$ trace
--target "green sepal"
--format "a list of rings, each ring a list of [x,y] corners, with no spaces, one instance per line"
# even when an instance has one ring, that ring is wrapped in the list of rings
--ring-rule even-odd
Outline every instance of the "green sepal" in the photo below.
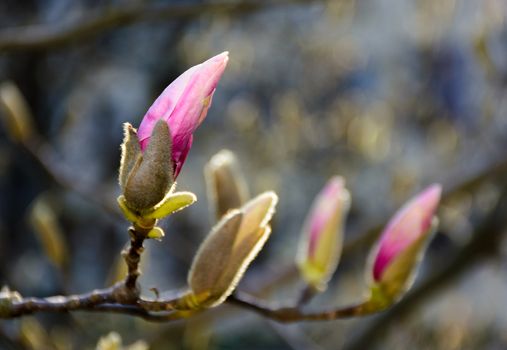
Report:
[[[370,297],[368,302],[375,311],[383,310],[387,308],[393,304],[395,300],[387,295],[384,291],[381,286],[377,284],[373,284],[370,288]]]
[[[175,310],[199,310],[204,309],[208,307],[207,303],[210,297],[210,292],[204,292],[196,294],[191,291],[189,291],[184,294],[180,296],[175,305]]]
[[[155,226],[148,232],[147,237],[148,238],[157,240],[161,240],[165,235],[165,234],[162,228]]]
[[[127,202],[125,197],[121,194],[117,199],[118,204],[122,213],[127,220],[133,223],[135,223],[139,221],[140,217],[133,211],[127,206]]]
[[[154,206],[152,210],[142,214],[143,218],[154,219],[160,219],[174,213],[187,207],[195,202],[197,198],[194,193],[188,192],[177,192],[173,193],[169,192],[164,198],[161,202]]]

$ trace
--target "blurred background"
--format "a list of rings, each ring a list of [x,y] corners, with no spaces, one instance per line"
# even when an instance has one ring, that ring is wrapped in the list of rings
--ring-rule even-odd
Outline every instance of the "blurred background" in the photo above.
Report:
[[[0,283],[29,297],[83,292],[109,285],[124,275],[119,253],[128,239],[128,224],[117,214],[116,197],[120,194],[117,178],[123,122],[137,126],[152,102],[170,82],[189,67],[225,50],[230,51],[230,62],[216,92],[207,118],[195,134],[193,147],[178,180],[179,189],[196,192],[199,202],[162,223],[167,235],[162,242],[146,242],[141,282],[146,296],[151,286],[163,291],[183,288],[193,254],[213,223],[206,197],[203,167],[212,155],[225,147],[236,153],[252,194],[272,189],[281,196],[270,240],[244,277],[238,289],[281,303],[297,297],[300,284],[293,266],[302,223],[314,197],[330,176],[343,175],[353,196],[343,259],[329,289],[310,303],[309,310],[356,303],[364,290],[365,259],[378,231],[400,204],[432,182],[442,183],[446,194],[439,212],[441,223],[411,293],[399,305],[379,315],[359,319],[280,325],[245,310],[225,305],[190,320],[156,325],[126,316],[76,312],[70,315],[46,314],[0,322],[0,349],[94,349],[100,337],[116,330],[101,347],[113,350],[120,339],[132,349],[321,349],[507,349],[507,245],[503,239],[507,226],[506,196],[507,174],[507,3],[502,0],[392,0],[174,1],[2,0],[0,10]],[[17,130],[12,121],[12,102],[24,118]],[[27,104],[16,98],[20,92]]]

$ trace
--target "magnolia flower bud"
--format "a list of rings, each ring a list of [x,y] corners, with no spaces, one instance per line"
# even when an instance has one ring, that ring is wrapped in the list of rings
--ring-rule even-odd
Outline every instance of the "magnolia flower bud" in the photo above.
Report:
[[[172,138],[171,159],[174,171],[173,178],[177,177],[184,163],[192,144],[193,133],[204,119],[211,104],[213,94],[227,64],[228,60],[228,52],[224,52],[211,58],[203,63],[190,68],[169,85],[151,106],[141,122],[138,132],[141,150],[145,151],[151,142],[151,137],[157,121],[162,120],[167,123]]]
[[[214,218],[219,219],[231,209],[240,207],[249,197],[248,190],[245,179],[239,168],[235,154],[228,150],[222,150],[215,155],[211,159],[206,165],[205,170],[205,177],[210,205],[214,207]]]
[[[266,192],[251,200],[239,209],[232,210],[221,219],[201,245],[193,261],[188,277],[188,283],[191,289],[181,300],[179,307],[183,309],[196,309],[216,306],[224,301],[233,291],[250,263],[257,255],[270,235],[271,230],[268,223],[272,216],[278,199],[277,195],[272,192]]]
[[[390,221],[384,230],[377,244],[370,255],[370,266],[367,273],[373,293],[372,297],[389,304],[398,300],[412,285],[416,271],[430,238],[436,227],[437,221],[434,215],[441,197],[441,186],[435,183],[420,193],[402,207]]]
[[[170,84],[153,104],[144,117],[137,132],[130,124],[125,124],[125,138],[122,147],[122,156],[120,169],[119,180],[127,207],[139,213],[149,211],[166,197],[180,171],[192,144],[192,134],[200,124],[206,115],[215,89],[228,61],[228,53],[224,52],[199,65],[192,67]]]
[[[343,238],[343,231],[346,217],[350,204],[350,196],[345,187],[343,178],[336,176],[330,180],[316,198],[306,219],[303,229],[297,258],[297,262],[301,275],[308,285],[317,290],[325,290],[329,280],[336,269],[341,255]]]

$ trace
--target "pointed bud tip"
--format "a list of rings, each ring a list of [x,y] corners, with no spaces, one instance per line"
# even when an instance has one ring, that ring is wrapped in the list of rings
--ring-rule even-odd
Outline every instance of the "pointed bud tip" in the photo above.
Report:
[[[348,194],[348,192],[345,187],[345,181],[343,177],[336,175],[329,180],[322,191],[322,195],[326,197],[330,197],[331,198],[337,195],[341,196],[340,192],[343,192],[343,194]]]
[[[208,163],[211,168],[218,168],[225,165],[233,163],[237,160],[233,152],[227,149],[222,149],[224,150],[221,150],[212,157]]]
[[[429,186],[418,195],[417,199],[421,201],[421,203],[425,204],[429,207],[436,207],[440,201],[442,192],[442,186],[436,183]]]
[[[268,191],[261,194],[257,197],[258,201],[265,201],[270,203],[268,212],[272,214],[273,213],[274,213],[275,208],[278,203],[279,198],[277,194],[273,191]],[[264,227],[267,222],[263,223],[259,226]],[[266,220],[269,221],[270,218]]]
[[[404,205],[394,216],[389,222],[382,234],[376,250],[373,268],[373,280],[380,281],[384,272],[396,257],[408,249],[424,235],[430,233],[433,219],[441,198],[442,188],[441,184],[432,184],[419,193]]]
[[[213,59],[219,60],[223,62],[225,65],[228,62],[229,58],[229,51],[225,51],[213,57]]]

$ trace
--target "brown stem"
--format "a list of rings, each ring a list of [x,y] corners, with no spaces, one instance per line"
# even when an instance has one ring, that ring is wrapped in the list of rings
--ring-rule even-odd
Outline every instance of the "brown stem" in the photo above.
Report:
[[[12,318],[37,312],[49,311],[50,312],[68,312],[74,310],[90,309],[100,304],[114,301],[112,289],[108,288],[109,289],[96,290],[86,294],[66,296],[56,296],[45,298],[24,298],[18,301],[12,301],[12,303],[8,313],[8,318]]]
[[[177,309],[180,300],[177,297],[176,299],[164,300],[151,300],[141,299],[137,301],[137,305],[141,306],[142,308],[146,310],[158,312],[163,311],[173,311]]]
[[[362,316],[379,312],[383,310],[370,303],[365,302],[350,306],[319,312],[305,312],[297,307],[273,307],[249,295],[237,292],[227,300],[234,304],[258,313],[264,316],[277,321],[286,323],[306,321],[321,321],[350,318],[358,316]]]
[[[57,296],[45,298],[25,298],[12,302],[7,313],[3,308],[0,318],[11,319],[40,312],[63,313],[67,313],[73,311],[80,311],[123,314],[142,318],[148,321],[155,322],[168,322],[188,317],[193,312],[183,311],[179,311],[167,313],[152,313],[147,309],[135,304],[126,304],[119,302],[115,299],[115,294],[114,289],[110,288],[109,289],[99,290],[87,294],[68,296]],[[143,301],[146,308],[153,308],[149,301]]]
[[[176,311],[168,313],[153,313],[137,305],[111,304],[104,304],[96,306],[92,309],[85,310],[85,311],[98,312],[107,312],[114,313],[139,317],[147,321],[152,322],[167,322],[174,321],[189,317],[194,312],[186,311]]]
[[[130,244],[127,250],[121,253],[123,256],[127,265],[128,271],[127,276],[124,283],[127,289],[134,290],[138,289],[137,284],[137,280],[141,272],[139,266],[141,255],[144,249],[143,244],[146,236],[144,235],[133,227],[129,228],[130,240]]]
[[[298,299],[297,304],[300,308],[301,307],[309,303],[318,293],[316,289],[309,285],[305,285],[301,291]]]

